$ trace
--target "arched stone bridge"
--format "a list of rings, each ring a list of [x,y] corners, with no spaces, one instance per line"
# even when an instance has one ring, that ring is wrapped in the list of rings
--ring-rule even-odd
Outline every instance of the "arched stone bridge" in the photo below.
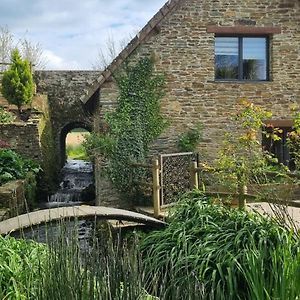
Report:
[[[85,105],[81,102],[80,98],[88,86],[100,76],[101,72],[99,71],[36,71],[34,75],[38,93],[47,94],[48,98],[50,118],[52,126],[57,155],[61,167],[65,160],[65,138],[69,131],[75,128],[84,128],[90,131],[92,130],[92,125],[91,114],[95,108],[88,105],[90,104],[97,103],[97,101],[91,101]],[[95,97],[100,97],[97,93],[92,96]]]
[[[89,218],[96,218],[110,220],[118,220],[131,221],[144,224],[156,228],[160,228],[166,226],[166,223],[151,217],[138,213],[121,209],[97,206],[75,206],[73,207],[65,207],[40,210],[14,217],[1,222],[0,223],[0,234],[5,235],[15,231],[32,227],[41,224],[55,221],[63,219],[80,218],[86,219]]]

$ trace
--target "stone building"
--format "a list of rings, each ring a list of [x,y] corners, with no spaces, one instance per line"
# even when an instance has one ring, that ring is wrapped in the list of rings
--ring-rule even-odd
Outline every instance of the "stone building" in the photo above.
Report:
[[[290,104],[295,103],[300,104],[300,0],[295,0],[169,0],[119,55],[113,62],[89,88],[81,99],[85,104],[95,100],[95,92],[100,94],[97,114],[102,116],[114,106],[118,92],[112,74],[128,59],[134,59],[138,56],[150,54],[155,57],[155,67],[157,72],[165,74],[167,89],[161,105],[162,112],[171,123],[160,139],[156,146],[164,152],[178,152],[176,145],[179,135],[200,121],[204,126],[203,132],[204,138],[199,147],[198,151],[214,156],[224,136],[224,130],[230,129],[232,125],[229,120],[229,116],[236,111],[239,98],[246,98],[272,112],[273,118],[272,122],[277,126],[287,128],[291,126]]]

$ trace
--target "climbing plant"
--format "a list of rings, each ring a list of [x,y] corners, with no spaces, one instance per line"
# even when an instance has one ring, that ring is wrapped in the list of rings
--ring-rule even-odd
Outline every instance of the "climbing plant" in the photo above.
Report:
[[[17,106],[19,113],[21,113],[21,109],[24,104],[30,104],[32,100],[33,96],[33,80],[31,72],[29,62],[25,59],[24,61],[21,57],[19,52],[16,48],[12,53],[11,60],[11,65],[9,69],[3,73],[2,82],[1,92],[8,102]]]
[[[124,71],[115,78],[119,89],[118,103],[116,111],[106,114],[105,118],[106,122],[105,127],[107,132],[100,134],[92,134],[87,140],[85,145],[89,153],[99,153],[108,159],[107,174],[117,189],[128,195],[132,195],[138,191],[138,183],[146,176],[146,170],[141,168],[133,168],[132,163],[144,163],[148,156],[150,143],[154,141],[161,133],[166,126],[166,122],[163,118],[160,112],[160,100],[164,93],[164,79],[162,75],[158,75],[154,73],[153,62],[152,58],[142,58],[134,65],[127,65]]]

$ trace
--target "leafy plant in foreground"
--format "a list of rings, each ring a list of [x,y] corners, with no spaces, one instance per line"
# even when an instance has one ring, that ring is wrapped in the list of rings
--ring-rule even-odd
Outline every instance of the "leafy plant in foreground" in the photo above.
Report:
[[[44,267],[43,263],[47,253],[47,246],[23,240],[17,240],[13,238],[0,236],[0,298],[9,300],[34,299],[39,280],[44,271]]]
[[[203,286],[204,294],[198,294],[198,299],[216,299],[220,300],[241,299],[257,300],[272,299],[294,299],[292,298],[275,298],[281,293],[287,295],[291,289],[295,295],[300,295],[300,288],[297,278],[299,270],[298,261],[300,257],[298,239],[295,234],[278,225],[275,221],[263,217],[255,213],[225,208],[225,207],[213,204],[209,198],[198,192],[194,192],[184,196],[178,204],[170,218],[168,227],[164,230],[151,233],[142,241],[141,248],[143,253],[145,273],[151,278],[157,276],[158,287],[162,281],[173,286],[173,279],[177,280],[176,285],[181,291],[185,291],[189,284],[190,280],[197,281]],[[261,282],[265,283],[261,293],[261,298],[255,298],[255,289],[261,288]],[[165,299],[172,299],[172,289],[167,292]],[[255,276],[260,271],[260,279],[253,283]],[[187,270],[189,275],[183,274],[182,270]]]

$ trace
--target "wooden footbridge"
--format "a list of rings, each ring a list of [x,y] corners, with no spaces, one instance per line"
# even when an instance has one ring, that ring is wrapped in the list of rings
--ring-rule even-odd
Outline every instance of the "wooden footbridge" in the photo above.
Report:
[[[17,231],[35,226],[41,224],[56,221],[63,219],[71,219],[75,218],[80,219],[94,219],[96,218],[110,220],[130,221],[147,225],[155,228],[164,227],[166,223],[151,217],[138,213],[126,210],[99,206],[76,206],[72,207],[64,207],[41,210],[36,211],[14,217],[1,222],[0,223],[0,234],[5,235],[15,231]]]

